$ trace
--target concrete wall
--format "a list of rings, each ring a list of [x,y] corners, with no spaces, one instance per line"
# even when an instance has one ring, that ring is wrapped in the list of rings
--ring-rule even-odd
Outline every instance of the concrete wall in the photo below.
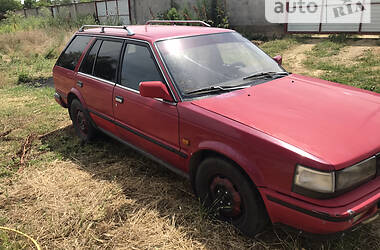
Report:
[[[49,16],[65,18],[76,18],[81,16],[94,15],[92,16],[97,17],[100,23],[106,23],[111,20],[116,22],[120,22],[123,24],[130,24],[128,0],[109,0],[107,1],[101,1],[69,4],[52,6],[39,8],[27,9],[16,11],[17,14],[23,15],[27,17],[40,15],[45,16]]]
[[[34,9],[26,9],[25,12],[26,16],[37,16],[38,14],[38,9],[36,8],[32,8]]]
[[[270,34],[279,34],[284,33],[284,26],[282,25],[270,23],[266,20],[265,15],[265,0],[226,0],[226,9],[230,19],[231,26],[240,28],[241,29],[246,29],[261,33]]]
[[[224,2],[226,7],[226,11],[229,18],[231,27],[250,32],[263,33],[267,35],[276,34],[284,34],[284,29],[283,25],[268,23],[265,18],[265,0],[218,0]],[[193,6],[197,6],[198,0],[130,0],[131,8],[131,19],[133,24],[143,24],[148,20],[156,18],[158,14],[167,11],[173,4],[179,6],[180,9],[186,7],[191,6],[190,12]]]
[[[76,10],[74,5],[62,5],[58,6],[52,7],[56,9],[56,11],[53,10],[54,16],[54,17],[58,16],[64,18],[76,18],[77,16]]]
[[[75,6],[77,6],[77,11],[79,14],[80,15],[94,15],[92,14],[96,13],[95,4],[93,2],[90,2],[86,3],[79,3]]]
[[[156,18],[158,14],[164,12],[170,8],[171,4],[171,0],[158,0],[160,1],[154,0],[130,0],[131,16],[132,25],[133,24],[145,24],[146,21]]]
[[[226,7],[226,12],[229,17],[231,27],[241,31],[248,32],[261,33],[267,35],[275,34],[279,35],[284,33],[284,29],[283,25],[273,24],[266,21],[265,16],[265,0],[218,0],[223,2]],[[129,17],[128,0],[118,0],[119,13],[113,13],[114,0],[103,1],[65,5],[48,7],[53,11],[53,16],[68,17],[74,18],[78,16],[91,14],[99,17],[99,20],[104,22],[113,14],[120,15],[119,20],[128,25],[129,21]],[[157,18],[161,12],[163,13],[175,5],[180,9],[187,8],[194,13],[193,7],[197,5],[198,0],[130,0],[130,4],[131,20],[132,24],[145,24],[146,21]],[[24,11],[26,16],[39,15],[38,9],[30,9]],[[106,2],[109,8],[105,9]]]

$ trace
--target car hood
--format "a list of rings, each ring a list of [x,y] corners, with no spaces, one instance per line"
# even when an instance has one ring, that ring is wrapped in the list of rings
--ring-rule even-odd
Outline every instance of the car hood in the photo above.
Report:
[[[193,104],[263,132],[292,145],[329,163],[337,169],[343,168],[372,155],[380,150],[380,95],[370,92],[322,80],[293,74],[288,76],[245,89],[207,98],[192,101]]]

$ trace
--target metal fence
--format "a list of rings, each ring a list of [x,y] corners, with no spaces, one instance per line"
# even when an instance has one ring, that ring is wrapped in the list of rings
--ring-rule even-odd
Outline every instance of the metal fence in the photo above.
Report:
[[[44,7],[19,10],[15,13],[23,15],[26,17],[33,16],[45,16],[49,15],[55,18],[59,17],[68,18],[72,18],[74,19],[80,16],[92,15],[96,19],[103,24],[108,22],[126,24],[131,24],[130,13],[130,8],[128,0],[105,0],[103,1],[90,2],[80,3],[76,3]]]
[[[286,25],[286,32],[291,33],[319,33],[323,34],[338,33],[344,33],[367,34],[380,34],[380,0],[370,0],[366,2],[366,5],[370,5],[371,9],[371,23],[363,23],[362,21],[365,16],[363,11],[361,18],[355,22],[351,23],[310,23],[306,24],[298,23],[290,23]],[[324,13],[321,11],[321,15]],[[289,9],[289,6],[286,7]]]

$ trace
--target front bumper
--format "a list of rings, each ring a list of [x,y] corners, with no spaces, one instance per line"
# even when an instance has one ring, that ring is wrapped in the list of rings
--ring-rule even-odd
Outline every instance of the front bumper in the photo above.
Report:
[[[260,190],[270,218],[273,224],[283,224],[307,233],[321,235],[338,234],[336,233],[347,231],[363,223],[368,223],[374,219],[378,212],[380,197],[380,188],[374,191],[362,198],[345,206],[332,208],[319,206],[264,188],[260,188]]]

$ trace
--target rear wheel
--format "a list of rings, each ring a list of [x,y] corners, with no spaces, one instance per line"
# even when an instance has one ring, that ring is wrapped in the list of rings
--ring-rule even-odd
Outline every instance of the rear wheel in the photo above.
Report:
[[[86,113],[81,103],[76,99],[74,99],[71,104],[70,107],[70,116],[72,120],[76,133],[81,139],[82,141],[87,142],[91,141],[95,136],[96,132],[96,128],[91,124],[90,119]]]
[[[202,162],[196,175],[195,184],[195,189],[197,194],[206,208],[220,219],[231,223],[236,227],[244,234],[248,236],[253,236],[263,230],[268,221],[268,217],[262,200],[258,191],[253,185],[240,171],[234,164],[220,158],[208,158]]]

